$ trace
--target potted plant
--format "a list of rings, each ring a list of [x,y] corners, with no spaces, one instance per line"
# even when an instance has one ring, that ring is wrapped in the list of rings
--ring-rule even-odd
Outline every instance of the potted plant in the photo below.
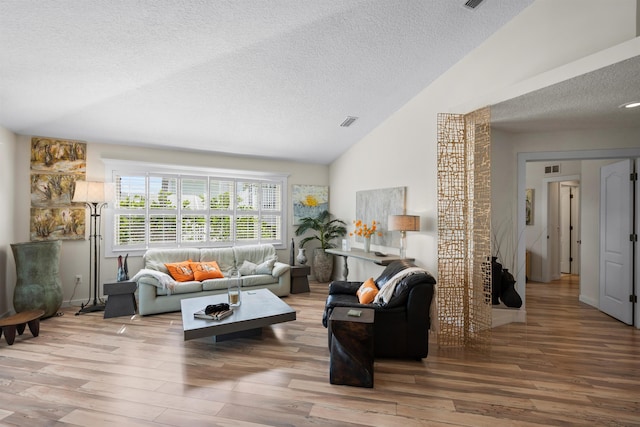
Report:
[[[325,249],[333,248],[337,246],[332,241],[343,236],[347,233],[346,224],[344,221],[337,219],[331,219],[331,214],[326,210],[314,217],[303,217],[296,231],[296,236],[300,236],[312,229],[315,233],[300,240],[300,247],[311,241],[316,240],[320,241],[320,247],[314,250],[313,259],[313,265],[315,278],[320,282],[328,282],[331,277],[333,266],[333,259],[332,255],[325,252]]]

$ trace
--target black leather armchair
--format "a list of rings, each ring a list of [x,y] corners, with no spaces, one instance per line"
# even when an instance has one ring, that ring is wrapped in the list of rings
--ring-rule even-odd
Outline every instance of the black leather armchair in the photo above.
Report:
[[[426,357],[428,353],[428,343],[430,323],[430,308],[434,292],[435,279],[427,272],[422,272],[406,276],[397,284],[393,296],[385,306],[373,303],[364,305],[359,303],[356,293],[362,282],[344,281],[334,281],[330,284],[323,317],[323,325],[327,327],[329,318],[334,307],[367,308],[375,308],[374,335],[375,357],[388,358],[406,358],[421,359]],[[399,272],[409,267],[415,267],[414,263],[404,260],[391,262],[374,282],[380,288]],[[329,344],[331,339],[329,330]]]

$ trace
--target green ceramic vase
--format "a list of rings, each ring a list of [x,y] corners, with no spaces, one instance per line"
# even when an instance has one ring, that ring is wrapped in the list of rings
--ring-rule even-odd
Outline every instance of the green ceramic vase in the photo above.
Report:
[[[50,241],[32,242],[10,244],[15,260],[17,277],[13,300],[14,308],[17,313],[25,311],[41,309],[45,311],[43,318],[50,317],[56,314],[62,303],[62,290],[59,272],[59,260],[61,245],[61,240]]]

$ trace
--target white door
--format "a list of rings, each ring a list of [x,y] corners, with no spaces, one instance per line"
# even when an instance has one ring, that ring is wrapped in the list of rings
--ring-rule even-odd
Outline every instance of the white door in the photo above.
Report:
[[[572,235],[571,230],[572,225],[571,218],[571,187],[566,185],[561,184],[560,189],[560,254],[560,269],[561,273],[571,273],[571,262],[572,254],[571,239]]]
[[[547,281],[552,280],[557,280],[561,278],[560,263],[560,182],[550,182],[548,186],[548,210],[547,231],[548,277]]]
[[[580,186],[572,186],[571,189],[571,260],[571,274],[579,274],[580,270],[580,252],[581,254],[580,246],[581,242],[580,215]]]
[[[632,324],[632,304],[629,299],[632,292],[632,243],[629,236],[633,233],[633,220],[632,216],[633,202],[633,183],[630,179],[630,175],[633,170],[633,164],[631,160],[624,160],[601,168],[600,225],[600,310],[613,317],[627,324]]]
[[[580,222],[579,224],[580,216],[579,212],[580,204],[580,187],[573,182],[561,183],[560,192],[560,215],[561,219],[560,234],[561,256],[561,273],[579,274],[580,268]]]

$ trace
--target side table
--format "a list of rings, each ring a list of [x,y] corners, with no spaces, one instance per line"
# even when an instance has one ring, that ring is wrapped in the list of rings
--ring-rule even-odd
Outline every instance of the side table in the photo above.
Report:
[[[119,282],[105,283],[103,286],[103,291],[105,295],[108,295],[104,313],[104,318],[108,318],[136,314],[137,306],[134,293],[137,288],[137,282],[123,281]]]
[[[308,276],[311,270],[309,266],[305,265],[299,265],[297,266],[291,266],[290,270],[291,286],[290,292],[293,294],[308,292],[310,291],[308,280]]]
[[[330,349],[330,383],[372,388],[374,380],[374,323],[375,309],[354,309],[346,307],[335,307],[329,319]],[[360,316],[352,316],[348,314],[352,310],[360,312]]]

